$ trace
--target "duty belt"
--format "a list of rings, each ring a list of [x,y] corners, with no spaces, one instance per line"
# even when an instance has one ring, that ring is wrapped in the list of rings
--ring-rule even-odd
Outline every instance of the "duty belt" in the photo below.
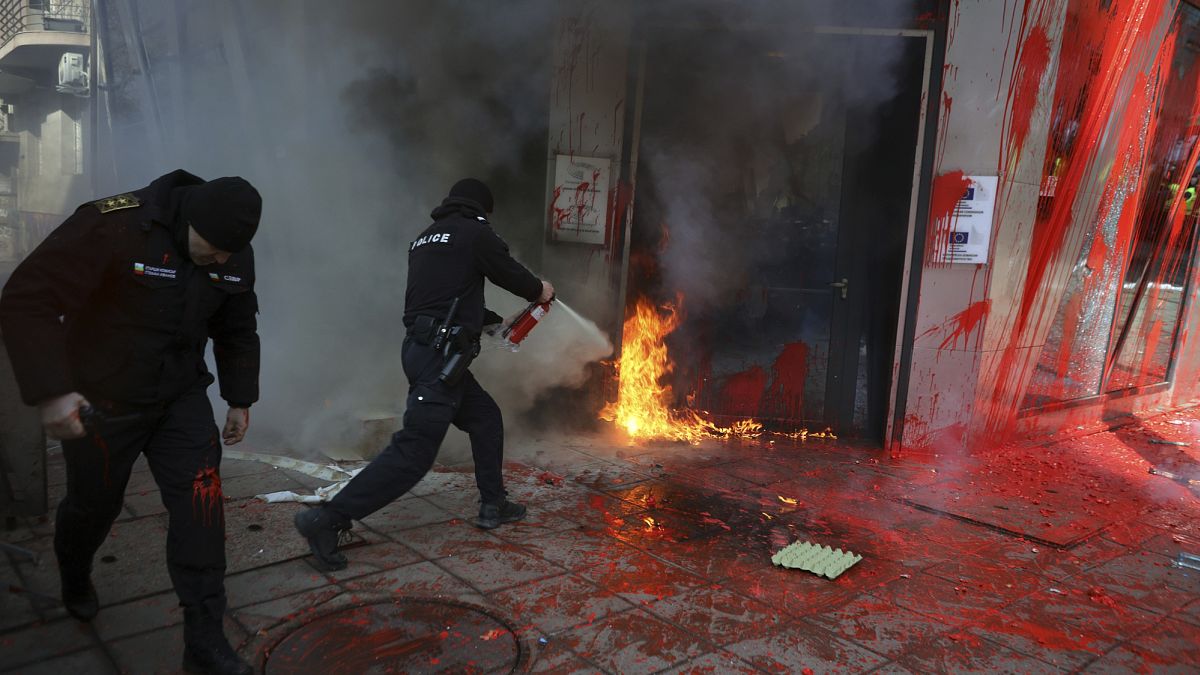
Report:
[[[427,315],[418,315],[414,321],[413,325],[408,328],[408,336],[420,344],[429,346],[432,343],[437,331],[438,327],[443,321],[439,318]]]

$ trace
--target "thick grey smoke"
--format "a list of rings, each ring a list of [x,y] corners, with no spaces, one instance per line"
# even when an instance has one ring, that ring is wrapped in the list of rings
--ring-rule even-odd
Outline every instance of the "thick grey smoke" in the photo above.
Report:
[[[794,2],[673,2],[645,19],[660,26],[652,42],[647,89],[647,132],[642,146],[643,175],[639,191],[652,191],[657,205],[650,217],[661,222],[638,222],[637,228],[665,227],[667,241],[659,257],[664,295],[684,294],[686,307],[701,313],[730,304],[757,269],[785,263],[786,249],[754,226],[785,205],[812,222],[836,223],[839,214],[817,206],[840,201],[842,155],[849,136],[871,137],[877,129],[847,126],[846,111],[885,103],[897,93],[902,37],[846,35],[826,28],[846,24],[878,26],[906,25],[914,15],[911,1],[868,0],[848,3]],[[652,117],[671,120],[654,130]],[[672,20],[670,16],[697,16],[693,21]],[[696,23],[708,28],[696,32]]]
[[[108,119],[101,115],[101,151],[112,174],[98,192],[128,190],[179,166],[205,177],[238,174],[256,183],[265,198],[263,225],[256,243],[263,346],[262,401],[256,405],[251,440],[309,453],[355,445],[363,429],[360,417],[401,412],[407,384],[400,365],[407,242],[430,223],[428,214],[455,179],[470,175],[489,181],[496,195],[495,227],[535,274],[540,267],[550,70],[555,2],[352,2],[334,6],[287,2],[140,2],[126,16],[116,11],[126,3],[108,3]],[[512,420],[546,388],[578,384],[584,364],[611,351],[553,313],[520,354],[488,352],[475,367]],[[522,302],[493,287],[488,294],[498,311],[515,310]],[[142,44],[125,44],[131,35],[141,35]]]

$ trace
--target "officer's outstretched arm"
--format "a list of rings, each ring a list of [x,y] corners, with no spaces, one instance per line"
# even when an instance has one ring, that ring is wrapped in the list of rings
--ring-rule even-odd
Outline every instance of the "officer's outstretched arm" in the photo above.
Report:
[[[112,245],[97,214],[84,206],[50,234],[15,270],[0,295],[0,326],[24,402],[29,405],[37,405],[73,392],[73,387],[66,356],[66,331],[60,316],[69,316],[83,306],[100,286],[112,258]]]
[[[258,400],[259,392],[260,341],[257,332],[256,316],[258,305],[255,292],[251,289],[229,295],[209,321],[209,334],[213,341],[213,352],[217,367],[221,397],[233,408],[247,408]]]
[[[486,278],[498,286],[530,302],[537,301],[542,294],[543,288],[542,281],[511,256],[508,246],[490,227],[486,227],[474,240],[474,256],[477,266]]]

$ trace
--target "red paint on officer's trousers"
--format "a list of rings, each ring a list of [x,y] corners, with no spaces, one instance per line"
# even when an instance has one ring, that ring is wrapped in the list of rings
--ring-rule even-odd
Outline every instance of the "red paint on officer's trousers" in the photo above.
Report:
[[[221,509],[223,497],[220,477],[216,468],[207,467],[200,470],[193,479],[193,513],[194,519],[202,521],[205,527],[220,519],[222,514]]]

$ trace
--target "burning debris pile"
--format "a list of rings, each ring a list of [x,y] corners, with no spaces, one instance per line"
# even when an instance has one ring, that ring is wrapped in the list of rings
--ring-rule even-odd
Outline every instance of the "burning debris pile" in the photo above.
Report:
[[[616,364],[618,387],[616,400],[607,404],[600,413],[600,419],[618,424],[633,441],[664,440],[697,444],[706,439],[757,438],[764,434],[764,425],[753,419],[740,420],[729,426],[721,426],[705,418],[706,412],[675,408],[673,390],[662,381],[674,368],[665,339],[679,327],[682,318],[682,295],[674,302],[657,306],[646,298],[639,299],[633,312],[624,323],[621,356]],[[779,435],[799,440],[811,438],[837,438],[828,430],[816,434],[804,429]]]

